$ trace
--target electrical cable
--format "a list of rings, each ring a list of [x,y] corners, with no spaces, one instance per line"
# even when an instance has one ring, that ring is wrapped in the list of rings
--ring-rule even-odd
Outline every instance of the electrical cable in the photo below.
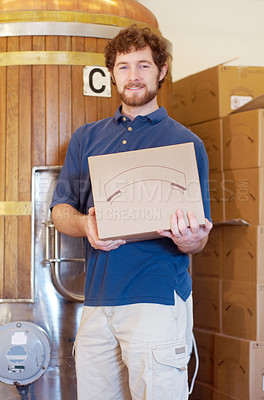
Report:
[[[199,360],[198,351],[194,335],[192,332],[192,339],[194,352],[195,356],[196,364],[194,373],[192,379],[189,391],[189,394],[191,394],[193,390],[196,377],[198,372],[199,364]]]

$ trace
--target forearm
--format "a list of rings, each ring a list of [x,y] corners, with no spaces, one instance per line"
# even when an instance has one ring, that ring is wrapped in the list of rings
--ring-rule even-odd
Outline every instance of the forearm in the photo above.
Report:
[[[52,218],[56,229],[60,232],[66,235],[74,237],[86,237],[85,224],[86,219],[87,221],[87,216],[79,212],[73,207],[67,204],[60,204],[53,207],[52,212]]]

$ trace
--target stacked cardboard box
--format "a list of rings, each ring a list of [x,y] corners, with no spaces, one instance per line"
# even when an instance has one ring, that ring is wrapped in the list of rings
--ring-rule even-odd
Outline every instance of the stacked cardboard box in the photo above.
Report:
[[[212,203],[212,217],[215,222],[221,222],[236,218],[240,219],[241,212],[235,209],[236,203],[242,203],[242,192],[253,190],[246,202],[244,197],[242,206],[256,208],[252,216],[253,219],[264,213],[263,209],[257,209],[258,194],[262,189],[261,182],[264,172],[260,169],[253,171],[248,175],[249,162],[242,167],[245,171],[240,177],[236,172],[224,174],[224,170],[236,170],[232,161],[228,161],[231,149],[235,149],[231,159],[235,159],[237,153],[239,161],[245,161],[247,157],[247,148],[249,143],[253,150],[252,154],[259,149],[263,148],[263,143],[260,135],[253,133],[254,126],[249,133],[247,126],[242,127],[242,131],[238,136],[236,130],[234,142],[230,144],[225,133],[227,129],[228,122],[223,120],[230,113],[264,93],[264,67],[242,67],[219,65],[187,77],[173,83],[173,104],[172,117],[183,124],[189,127],[203,139],[208,154],[210,169],[210,187]],[[264,159],[263,154],[258,154],[258,167],[263,166]],[[251,178],[256,185],[255,189],[246,186]],[[261,118],[255,124],[263,125]],[[241,142],[243,148],[240,153]]]
[[[263,100],[262,109],[258,109],[240,112],[228,115],[223,120],[223,159],[225,179],[225,187],[228,192],[226,197],[225,212],[225,219],[228,220],[232,218],[243,218],[253,225],[264,225],[264,220],[263,193],[264,187],[264,103]],[[253,102],[248,105],[248,109],[252,107]]]
[[[202,400],[208,400],[201,394],[206,390],[205,386],[209,386],[213,391],[213,397],[207,399],[219,400],[247,400],[264,399],[263,383],[264,379],[264,315],[263,311],[264,297],[264,261],[263,252],[264,226],[215,226],[204,251],[192,257],[192,269],[193,283],[195,335],[200,359],[200,365],[197,381],[200,384],[196,387],[195,396],[200,395]],[[190,376],[194,370],[194,356],[190,363]],[[200,302],[203,304],[203,313],[201,309]]]
[[[200,358],[200,366],[194,391],[190,400],[264,400],[264,315],[262,308],[264,301],[264,155],[264,96],[260,96],[264,91],[264,68],[218,66],[184,79],[174,84],[174,117],[194,131],[204,141],[209,160],[209,179],[211,199],[212,218],[215,225],[210,235],[209,241],[203,252],[192,257],[192,267],[194,306],[194,330]],[[194,370],[194,360],[191,359],[189,367],[191,376]]]
[[[191,125],[224,117],[231,112],[239,108],[250,101],[264,93],[264,67],[252,67],[219,65],[189,76],[173,83],[173,103],[172,116],[179,122],[185,125]]]
[[[201,138],[205,146],[207,152],[209,163],[209,180],[211,203],[212,220],[219,222],[223,222],[225,219],[225,205],[224,198],[225,194],[224,190],[225,184],[224,185],[223,162],[223,118],[217,118],[217,119],[189,126],[190,129]]]

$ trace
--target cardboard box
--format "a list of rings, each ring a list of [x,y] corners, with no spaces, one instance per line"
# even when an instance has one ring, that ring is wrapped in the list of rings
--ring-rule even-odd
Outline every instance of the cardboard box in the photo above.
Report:
[[[248,282],[243,282],[222,280],[222,332],[229,335],[251,340],[264,341],[264,315],[263,311],[264,297],[264,284],[256,284]]]
[[[196,380],[193,391],[190,395],[189,398],[189,400],[213,400],[213,389],[211,386],[203,384],[197,381]]]
[[[246,111],[229,115],[223,118],[223,130],[224,162],[224,169],[234,169],[245,168],[264,167],[264,110],[260,109],[256,110]]]
[[[213,386],[213,381],[214,359],[214,334],[207,331],[202,330],[198,329],[194,329],[194,335],[198,351],[199,359],[199,367],[197,377],[197,381]],[[189,364],[189,379],[191,379],[194,373],[196,364],[194,352],[193,351]]]
[[[243,400],[263,400],[264,398],[263,384],[264,364],[264,343],[251,341],[220,335],[215,335],[215,353],[214,358],[215,362],[214,367],[214,384],[216,389],[236,399]]]
[[[215,223],[220,223],[224,221],[225,221],[225,190],[224,192],[225,186],[225,178],[223,172],[218,172],[220,173],[210,173],[209,176],[209,189],[210,195],[211,213],[212,221]]]
[[[210,232],[208,241],[204,249],[199,253],[192,255],[192,277],[208,278],[221,278],[222,254],[222,242],[221,244],[222,237],[222,226],[214,226]]]
[[[221,231],[222,233],[222,277],[226,280],[232,280],[256,283],[264,283],[264,226],[224,226]]]
[[[253,225],[264,225],[264,209],[263,205],[264,185],[264,167],[259,168],[239,169],[225,171],[224,187],[225,197],[225,220],[242,219]]]
[[[187,78],[180,80],[172,84],[172,118],[186,126],[188,125],[189,121],[189,113],[187,104],[188,98],[188,93],[186,89],[186,80]]]
[[[223,122],[222,118],[220,118],[215,120],[198,124],[191,125],[189,128],[202,140],[205,146],[207,152],[209,163],[209,171],[214,172],[219,172],[223,171]]]
[[[189,76],[173,83],[173,96],[182,100],[174,102],[172,116],[178,121],[186,125],[212,120],[223,117],[258,96],[264,93],[264,67],[253,67],[233,66],[219,65]]]
[[[221,290],[220,288],[221,280],[217,279],[201,278],[193,278],[193,298],[194,320],[194,327],[207,330],[214,332],[220,332],[220,325],[221,317],[220,313],[221,309],[221,299],[220,301]]]
[[[96,212],[99,238],[104,240],[121,238],[131,240],[160,237],[155,231],[170,229],[170,216],[178,209],[182,209],[188,225],[186,214],[189,210],[194,212],[200,225],[204,225],[205,220],[194,146],[193,142],[183,144],[97,156],[88,157],[91,178],[94,201]]]

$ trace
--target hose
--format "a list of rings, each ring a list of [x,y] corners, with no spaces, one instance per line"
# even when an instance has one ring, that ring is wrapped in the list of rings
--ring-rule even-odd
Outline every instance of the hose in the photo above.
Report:
[[[16,388],[21,398],[21,400],[28,400],[28,397],[29,385],[16,385]]]
[[[36,400],[34,387],[34,383],[33,382],[30,386],[30,396],[31,400]]]

